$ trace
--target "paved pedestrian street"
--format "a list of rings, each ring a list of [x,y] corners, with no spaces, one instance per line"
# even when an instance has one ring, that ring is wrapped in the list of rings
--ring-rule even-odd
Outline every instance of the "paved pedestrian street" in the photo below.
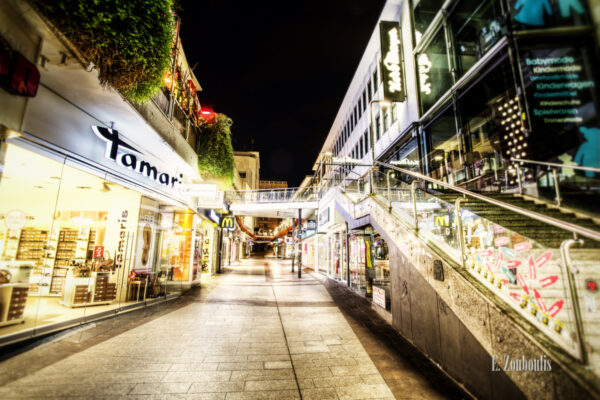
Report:
[[[361,322],[361,312],[373,321],[382,320],[373,312],[355,302],[344,312],[343,299],[357,298],[345,290],[334,290],[314,273],[305,272],[301,280],[291,273],[289,261],[261,258],[248,260],[207,281],[200,290],[195,290],[175,301],[92,324],[7,359],[0,364],[0,399],[28,398],[227,399],[391,399],[395,398],[418,399],[461,398],[462,393],[426,362],[416,365],[408,359],[420,356],[405,357],[377,334],[388,328]],[[337,293],[335,302],[330,293]]]

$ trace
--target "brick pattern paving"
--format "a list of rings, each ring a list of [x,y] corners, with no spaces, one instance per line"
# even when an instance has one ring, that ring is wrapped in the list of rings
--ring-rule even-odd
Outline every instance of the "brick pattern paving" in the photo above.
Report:
[[[89,331],[102,328],[99,334],[82,332],[19,354],[0,363],[0,398],[87,398],[168,399],[389,399],[396,398],[383,377],[391,371],[380,372],[354,330],[321,283],[307,275],[300,281],[289,272],[289,265],[267,259],[246,261],[230,273],[215,277],[205,290],[193,292],[172,304],[160,306],[144,315],[132,313],[125,327],[121,326],[123,316],[99,323]],[[387,368],[393,371],[395,380],[406,378],[414,390],[406,387],[402,398],[428,399],[445,398],[412,367],[388,363]]]

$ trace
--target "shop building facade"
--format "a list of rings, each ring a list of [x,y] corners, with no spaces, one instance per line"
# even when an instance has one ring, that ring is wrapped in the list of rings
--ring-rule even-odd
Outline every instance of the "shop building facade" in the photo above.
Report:
[[[479,2],[441,1],[388,1],[385,6],[323,147],[323,154],[331,154],[338,163],[348,163],[343,167],[335,167],[336,174],[352,178],[363,175],[368,167],[353,164],[369,165],[373,158],[404,168],[421,172],[441,181],[478,191],[511,192],[519,191],[518,166],[523,193],[554,201],[556,193],[552,172],[542,163],[548,162],[560,165],[599,168],[598,155],[599,122],[597,114],[598,102],[598,43],[593,15],[584,1],[566,7],[552,0],[544,10],[516,1],[490,0]],[[557,168],[559,189],[572,195],[562,199],[565,205],[595,213],[597,200],[584,205],[578,194],[597,186],[598,176],[594,172]],[[401,62],[394,66],[399,72],[401,98],[386,96],[383,82],[390,56],[389,48],[383,48],[381,37],[390,35],[390,31],[383,32],[388,21],[392,24]]]
[[[173,124],[171,130],[156,130],[157,117],[169,121],[159,104],[151,100],[141,108],[156,111],[153,122],[115,91],[99,85],[96,71],[85,68],[63,38],[58,38],[27,4],[8,2],[0,7],[3,41],[16,53],[23,55],[40,74],[40,82],[34,97],[23,97],[0,89],[1,156],[0,195],[0,268],[2,275],[0,286],[0,344],[21,340],[173,297],[200,281],[203,265],[215,262],[214,229],[196,211],[196,199],[188,195],[186,188],[199,182],[196,156],[191,144],[188,124],[184,132]]]

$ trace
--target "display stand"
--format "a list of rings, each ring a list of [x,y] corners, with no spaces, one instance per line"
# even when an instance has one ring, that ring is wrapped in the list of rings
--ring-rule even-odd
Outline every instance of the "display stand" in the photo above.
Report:
[[[65,306],[73,308],[87,306],[104,305],[112,303],[116,298],[116,284],[110,281],[111,276],[109,272],[93,272],[91,277],[75,277],[69,274],[66,279],[65,285],[64,298],[58,302]]]
[[[25,320],[22,318],[27,300],[28,290],[28,285],[16,283],[12,284],[0,284],[0,327],[3,326],[21,323]]]

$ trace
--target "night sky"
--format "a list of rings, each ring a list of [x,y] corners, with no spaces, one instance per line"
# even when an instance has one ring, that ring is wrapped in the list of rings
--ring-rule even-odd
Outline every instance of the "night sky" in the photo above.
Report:
[[[327,135],[384,4],[384,0],[315,0],[267,2],[261,1],[234,1],[216,0],[206,1],[180,0],[181,32],[182,43],[187,57],[203,89],[198,95],[202,105],[211,107],[217,112],[226,114],[234,120],[232,128],[234,150],[260,151],[261,163],[260,179],[287,180],[290,187],[298,186],[305,175],[313,175],[312,167]]]

